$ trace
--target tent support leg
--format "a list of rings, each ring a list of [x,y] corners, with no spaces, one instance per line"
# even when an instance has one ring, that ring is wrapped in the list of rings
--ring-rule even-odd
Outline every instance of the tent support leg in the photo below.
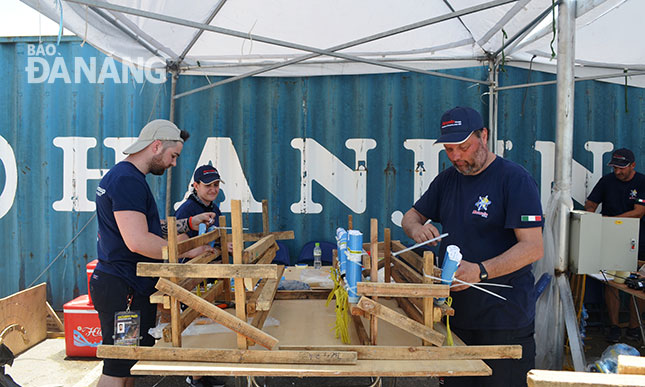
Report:
[[[169,121],[174,123],[175,119],[175,103],[176,85],[178,77],[178,73],[175,69],[170,71],[171,77],[171,89],[170,98],[169,117]],[[166,175],[166,186],[165,209],[165,217],[169,216],[171,208],[171,198],[172,176],[172,168],[168,168]]]

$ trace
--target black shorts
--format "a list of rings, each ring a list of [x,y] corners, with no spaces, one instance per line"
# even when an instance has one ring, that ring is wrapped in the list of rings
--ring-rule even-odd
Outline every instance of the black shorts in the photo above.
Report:
[[[494,371],[491,377],[447,377],[443,379],[443,386],[489,386],[493,387],[502,386],[526,386],[528,371],[535,368],[535,357],[534,322],[527,327],[513,330],[466,330],[454,328],[451,330],[468,345],[522,345],[522,359],[508,359],[486,360],[484,362]]]
[[[141,317],[140,326],[141,346],[151,346],[155,344],[155,340],[147,331],[156,325],[156,315],[157,307],[149,302],[149,296],[144,296],[133,292],[130,286],[122,278],[94,270],[90,282],[90,291],[95,310],[97,310],[102,332],[102,344],[112,345],[114,341],[114,320],[116,312],[126,311],[128,296],[133,293],[133,299],[130,307],[131,311],[139,311]],[[129,377],[131,367],[137,362],[134,360],[104,359],[103,374],[114,377]]]

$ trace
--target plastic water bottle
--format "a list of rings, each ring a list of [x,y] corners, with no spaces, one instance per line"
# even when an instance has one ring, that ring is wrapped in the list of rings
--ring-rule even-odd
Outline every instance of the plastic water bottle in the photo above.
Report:
[[[322,251],[320,247],[319,243],[315,243],[315,246],[313,250],[314,262],[314,269],[320,269],[322,265]]]

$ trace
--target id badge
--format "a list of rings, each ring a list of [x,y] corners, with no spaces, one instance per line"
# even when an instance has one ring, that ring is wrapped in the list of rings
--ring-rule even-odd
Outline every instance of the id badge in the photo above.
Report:
[[[140,339],[140,315],[139,311],[123,311],[115,313],[114,345],[127,346],[138,346]]]

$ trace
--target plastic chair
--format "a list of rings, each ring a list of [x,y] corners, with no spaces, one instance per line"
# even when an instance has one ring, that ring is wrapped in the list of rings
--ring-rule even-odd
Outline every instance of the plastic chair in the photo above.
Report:
[[[276,255],[273,260],[272,263],[277,264],[281,264],[287,266],[291,265],[290,259],[289,250],[285,242],[276,241],[277,245],[278,245],[279,249],[276,253]]]
[[[337,248],[337,246],[335,243],[323,241],[310,241],[305,244],[302,248],[296,264],[304,264],[313,265],[313,250],[315,246],[315,243],[319,243],[322,251],[322,257],[321,257],[323,265],[331,266],[333,258],[333,250]]]

